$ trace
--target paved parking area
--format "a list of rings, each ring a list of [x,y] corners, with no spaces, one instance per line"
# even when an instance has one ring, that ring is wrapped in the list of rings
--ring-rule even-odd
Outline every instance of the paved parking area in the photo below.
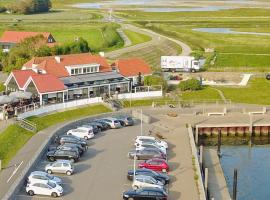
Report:
[[[133,126],[114,130],[108,130],[99,134],[93,139],[89,141],[89,149],[81,158],[79,162],[75,163],[75,171],[74,175],[70,176],[59,175],[63,180],[64,196],[57,199],[72,200],[76,199],[81,200],[87,199],[96,200],[118,200],[122,199],[122,192],[132,187],[131,186],[131,182],[127,180],[126,175],[128,169],[133,169],[133,160],[128,159],[127,154],[129,150],[133,148],[133,141],[134,137],[140,134],[140,122]],[[25,200],[52,199],[49,197],[29,197],[25,192],[25,188],[23,188],[17,196],[16,194],[16,200]],[[44,170],[44,166],[48,163],[44,154],[44,158],[34,170]],[[143,127],[144,133],[148,133],[150,126],[144,123]]]

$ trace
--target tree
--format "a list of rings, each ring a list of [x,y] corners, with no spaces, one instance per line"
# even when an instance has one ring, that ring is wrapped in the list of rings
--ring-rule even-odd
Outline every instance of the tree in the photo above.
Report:
[[[27,14],[33,14],[38,13],[47,12],[51,9],[52,5],[50,0],[20,0],[18,3],[11,5],[9,9],[14,13]]]

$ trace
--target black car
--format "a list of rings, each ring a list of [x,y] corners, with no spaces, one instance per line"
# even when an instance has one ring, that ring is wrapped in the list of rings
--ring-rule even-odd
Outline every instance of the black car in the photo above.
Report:
[[[108,129],[107,126],[105,126],[101,123],[94,121],[90,121],[89,123],[90,125],[94,125],[97,126],[100,132],[103,131],[107,130]]]
[[[50,146],[48,149],[48,151],[60,150],[73,151],[77,153],[81,156],[84,152],[84,149],[79,145],[66,143],[66,144],[61,145],[57,146]]]
[[[102,130],[105,130],[110,129],[110,125],[109,127],[108,123],[105,122],[100,119],[97,119],[92,121],[99,124],[102,126]]]
[[[77,162],[79,159],[79,154],[73,151],[57,150],[53,150],[55,151],[51,151],[47,152],[47,157],[49,161],[54,162],[56,160],[70,160],[74,162]]]
[[[129,199],[138,200],[166,200],[168,199],[168,195],[167,194],[163,189],[155,188],[150,188],[144,187],[146,188],[142,188],[135,190],[130,190],[123,193],[123,199],[126,200],[131,200]]]
[[[166,154],[165,154],[159,150],[151,148],[145,148],[141,150],[136,150],[136,149],[129,151],[128,156],[129,158],[134,159],[135,154],[137,158],[139,160],[146,160],[154,158],[157,158],[166,159]]]
[[[136,169],[135,171],[135,175],[141,175],[150,176],[159,181],[163,183],[163,184],[167,184],[169,183],[170,179],[168,175],[163,173],[159,173],[149,169],[143,168],[141,169]],[[127,178],[130,180],[133,180],[134,172],[133,170],[129,170],[127,174]]]
[[[87,142],[85,141],[83,141],[79,139],[71,137],[68,137],[64,136],[66,137],[61,137],[59,141],[59,144],[63,145],[64,144],[68,144],[66,143],[71,144],[69,143],[74,144],[81,145],[82,147],[86,149],[87,147]]]

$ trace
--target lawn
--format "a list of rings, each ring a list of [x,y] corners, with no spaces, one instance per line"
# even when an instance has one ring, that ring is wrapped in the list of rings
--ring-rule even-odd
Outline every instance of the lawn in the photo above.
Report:
[[[181,92],[179,96],[181,100],[199,101],[212,101],[210,102],[217,100],[221,100],[221,98],[219,94],[216,90],[211,87],[205,86],[202,90],[194,91],[189,91]]]
[[[270,81],[268,81],[264,78],[255,78],[250,81],[250,82],[247,87],[241,88],[237,88],[219,87],[219,89],[223,92],[226,99],[231,99],[233,102],[242,103],[259,104],[270,105],[270,93],[267,91],[270,91]]]
[[[201,51],[201,54],[207,57],[211,57],[211,54],[204,54],[204,48],[211,48],[215,49],[217,55],[214,64],[206,66],[208,70],[223,70],[242,71],[267,71],[270,66],[270,36],[265,36],[237,34],[229,34],[207,33],[195,31],[194,28],[231,28],[232,30],[250,32],[261,32],[270,33],[270,10],[266,9],[253,9],[240,9],[205,12],[187,12],[165,13],[151,13],[132,11],[118,11],[117,15],[128,20],[136,20],[132,23],[136,23],[140,26],[144,27],[180,40],[190,45],[192,49]]]
[[[91,49],[95,52],[104,51],[109,51],[123,47],[123,41],[119,35],[116,31],[119,25],[112,23],[97,22],[96,20],[102,18],[102,15],[94,11],[74,9],[75,10],[53,10],[52,12],[48,13],[32,15],[22,15],[0,14],[0,36],[6,30],[38,31],[41,32],[51,32],[54,37],[59,44],[69,43],[75,40],[76,38],[81,37],[87,40]],[[114,27],[108,31],[104,31],[103,26],[109,26]],[[108,45],[107,41],[114,40],[120,41],[113,43],[114,45]]]
[[[3,167],[7,166],[9,162],[24,145],[34,134],[34,133],[25,130],[17,125],[11,125],[0,134],[0,157],[3,162]],[[33,117],[29,118],[29,120],[36,123],[39,131],[44,129],[50,126],[67,121],[102,113],[110,112],[110,110],[102,105],[97,105],[95,106],[88,106],[72,110],[56,113],[41,117]]]
[[[170,102],[172,100],[169,98],[162,97],[164,98],[158,98],[148,99],[136,100],[132,100],[131,102],[128,100],[122,101],[123,105],[125,108],[132,107],[150,106],[151,106],[153,102],[155,102],[159,105],[165,105],[166,102]]]
[[[132,43],[132,45],[134,45],[146,42],[151,40],[151,37],[147,35],[142,34],[128,30],[129,29],[125,29],[124,32],[131,41]]]

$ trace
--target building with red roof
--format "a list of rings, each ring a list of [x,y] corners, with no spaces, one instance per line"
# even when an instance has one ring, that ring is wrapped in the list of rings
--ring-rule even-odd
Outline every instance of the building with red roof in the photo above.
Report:
[[[105,58],[98,55],[92,55],[89,53],[84,53],[80,54],[74,54],[57,56],[39,57],[35,57],[23,65],[22,70],[15,70],[11,72],[5,83],[6,89],[8,91],[16,91],[18,90],[31,92],[35,97],[39,97],[40,104],[45,104],[62,102],[77,99],[106,96],[115,94],[116,93],[125,93],[129,92],[130,86],[130,80],[117,72],[113,71]]]
[[[13,31],[5,31],[0,39],[0,48],[2,48],[4,52],[8,52],[10,49],[11,48],[17,44],[20,43],[27,38],[32,37],[39,35],[41,35],[45,38],[47,45],[52,46],[56,44],[56,42],[54,38],[51,33],[47,32],[31,32]]]
[[[131,58],[127,59],[120,59],[115,62],[112,64],[112,68],[113,70],[118,72],[125,77],[129,78],[133,83],[135,85],[139,84],[137,82],[139,74],[141,74],[142,80],[143,82],[143,78],[146,76],[152,75],[152,71],[150,66],[143,60],[139,58]]]

